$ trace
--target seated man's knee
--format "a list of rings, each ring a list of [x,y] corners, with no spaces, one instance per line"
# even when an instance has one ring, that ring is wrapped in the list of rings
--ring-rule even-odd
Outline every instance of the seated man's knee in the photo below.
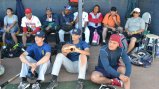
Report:
[[[125,66],[120,66],[117,71],[123,74],[125,74]]]
[[[134,37],[132,37],[130,41],[131,42],[136,43],[137,39]]]
[[[103,27],[103,32],[107,32],[108,30],[108,28],[107,27]]]
[[[61,53],[59,53],[55,56],[58,57],[62,57],[65,56]]]
[[[60,34],[64,34],[64,32],[61,28],[58,33]]]
[[[88,63],[87,62],[87,56],[82,54],[80,54],[80,59],[82,64]]]
[[[97,71],[94,71],[91,76],[91,81],[94,82],[95,82],[99,79],[100,75]]]

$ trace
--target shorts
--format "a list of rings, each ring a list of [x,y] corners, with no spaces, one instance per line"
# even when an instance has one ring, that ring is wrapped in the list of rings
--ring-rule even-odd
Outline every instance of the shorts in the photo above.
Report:
[[[9,33],[17,33],[19,29],[18,28],[17,26],[14,26],[10,31]]]
[[[143,36],[140,34],[134,34],[130,36],[126,33],[123,33],[125,36],[126,37],[129,39],[131,39],[133,37],[137,38],[135,39],[139,39]]]
[[[97,66],[95,68],[95,71],[97,71],[103,74],[103,76],[108,78],[110,79],[117,78],[106,71],[104,69]],[[114,68],[116,70],[117,72],[117,70],[119,66],[118,66]]]

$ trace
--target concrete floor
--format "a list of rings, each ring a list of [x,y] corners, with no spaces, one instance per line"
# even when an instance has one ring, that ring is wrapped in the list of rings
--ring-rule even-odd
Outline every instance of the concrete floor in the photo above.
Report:
[[[156,59],[153,63],[151,67],[149,68],[145,68],[133,66],[132,68],[131,81],[131,89],[159,89],[159,69],[158,71],[159,63],[159,59]],[[7,80],[11,78],[20,72],[21,67],[21,63],[19,59],[18,58],[14,58],[10,59],[7,58],[2,61],[2,64],[5,66],[6,70],[5,74],[2,76],[0,76],[0,84],[1,84]],[[97,63],[97,60],[100,46],[95,46],[90,48],[91,55],[89,60],[89,64],[86,77],[88,79],[90,79],[90,76],[95,67]],[[62,68],[62,69],[59,76],[58,80],[61,81],[67,81],[76,80],[77,78],[77,74],[71,74],[67,72],[66,72],[64,68]],[[43,82],[47,82],[51,79],[51,75],[47,73],[46,76],[46,81]],[[11,83],[16,84],[20,82],[20,78],[18,78]],[[116,88],[119,89],[121,88]]]

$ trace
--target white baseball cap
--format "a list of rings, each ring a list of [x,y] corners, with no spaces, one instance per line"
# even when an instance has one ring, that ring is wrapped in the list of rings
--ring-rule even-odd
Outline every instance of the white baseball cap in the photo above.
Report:
[[[132,12],[130,13],[133,14],[133,12],[137,12],[140,13],[140,8],[134,8]]]

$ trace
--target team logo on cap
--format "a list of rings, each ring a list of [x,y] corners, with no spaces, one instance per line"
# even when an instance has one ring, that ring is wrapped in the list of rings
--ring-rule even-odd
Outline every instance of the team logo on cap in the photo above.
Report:
[[[40,32],[37,32],[37,34],[40,34]]]

